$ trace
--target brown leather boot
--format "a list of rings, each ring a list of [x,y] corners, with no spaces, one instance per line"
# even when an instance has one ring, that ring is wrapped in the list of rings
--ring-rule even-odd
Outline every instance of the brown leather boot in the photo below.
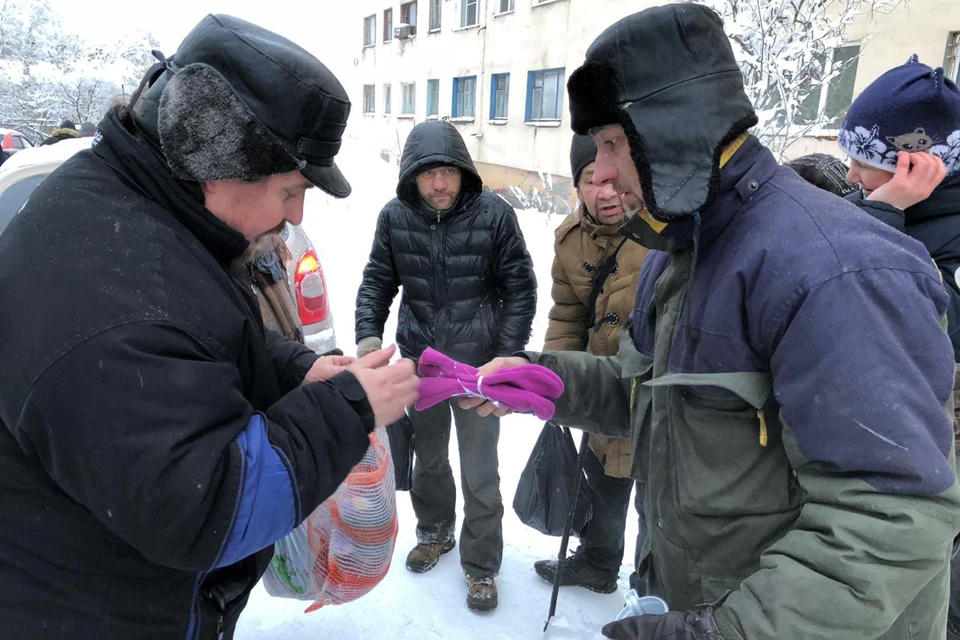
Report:
[[[443,542],[435,543],[418,543],[409,553],[406,560],[406,567],[411,571],[417,573],[424,573],[435,567],[439,560],[440,556],[452,550],[455,546],[455,540],[450,539]]]
[[[478,612],[486,612],[493,611],[498,606],[498,597],[495,579],[491,576],[476,578],[467,577],[468,591],[466,602],[469,609]]]

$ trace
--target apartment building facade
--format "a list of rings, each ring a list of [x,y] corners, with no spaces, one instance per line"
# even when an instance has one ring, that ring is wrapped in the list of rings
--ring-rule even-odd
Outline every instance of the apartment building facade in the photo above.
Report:
[[[364,0],[354,5],[351,29],[357,29],[357,49],[347,87],[355,104],[352,127],[380,140],[384,158],[395,160],[411,127],[427,119],[447,119],[460,129],[488,187],[503,192],[510,186],[542,190],[545,175],[561,198],[570,194],[568,156],[571,133],[565,86],[569,75],[582,63],[587,47],[604,28],[623,16],[660,2],[643,0]],[[848,29],[849,42],[830,53],[830,64],[844,65],[844,70],[807,101],[809,109],[833,113],[832,125],[811,132],[789,149],[788,156],[817,151],[837,152],[835,128],[855,95],[885,70],[903,62],[913,53],[932,66],[943,64],[951,78],[960,80],[960,0],[913,0],[890,15],[866,14]]]

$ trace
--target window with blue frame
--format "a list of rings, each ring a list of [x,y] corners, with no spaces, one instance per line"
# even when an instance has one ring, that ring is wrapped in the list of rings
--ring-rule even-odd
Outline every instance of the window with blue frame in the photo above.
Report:
[[[479,24],[479,0],[461,0],[461,28],[465,28],[469,26],[473,26]]]
[[[548,121],[561,121],[564,98],[564,68],[558,68],[528,72],[526,112],[525,120],[529,122]]]
[[[491,85],[491,96],[490,119],[495,120],[506,120],[508,116],[509,90],[509,85],[510,73],[492,74]]]
[[[439,109],[439,79],[428,79],[427,84],[427,103],[426,116],[437,116]]]
[[[466,77],[458,77],[453,79],[453,91],[452,118],[475,118],[476,81],[476,76],[470,76]]]

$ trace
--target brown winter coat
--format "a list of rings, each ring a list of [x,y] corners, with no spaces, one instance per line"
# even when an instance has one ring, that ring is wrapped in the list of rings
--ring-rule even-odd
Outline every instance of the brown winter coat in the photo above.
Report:
[[[648,250],[628,240],[617,254],[617,268],[608,277],[596,302],[595,329],[588,328],[590,312],[588,306],[595,276],[599,268],[625,238],[617,233],[615,225],[598,225],[580,206],[577,212],[568,216],[556,230],[555,257],[552,269],[553,284],[551,292],[554,304],[550,312],[544,350],[575,350],[603,356],[617,354],[621,327],[626,323],[633,304],[641,266]],[[603,464],[607,475],[615,477],[629,477],[632,464],[631,440],[590,435],[589,442],[591,448]]]

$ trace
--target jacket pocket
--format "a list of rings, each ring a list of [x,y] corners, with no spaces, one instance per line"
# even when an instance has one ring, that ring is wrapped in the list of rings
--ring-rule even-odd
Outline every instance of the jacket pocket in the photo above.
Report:
[[[480,305],[478,317],[480,325],[480,335],[483,337],[484,347],[493,347],[497,340],[499,330],[498,326],[498,322],[492,310],[491,304],[488,300]]]
[[[672,387],[670,436],[675,458],[679,502],[683,510],[693,514],[711,516],[761,515],[786,511],[791,508],[791,469],[782,445],[779,409],[772,397],[772,378],[765,373],[726,373],[722,374],[674,374],[661,377],[647,385]]]
[[[411,311],[409,306],[405,300],[401,300],[398,316],[397,327],[397,332],[396,336],[398,345],[403,347],[409,349],[413,329],[411,325],[413,321]]]

